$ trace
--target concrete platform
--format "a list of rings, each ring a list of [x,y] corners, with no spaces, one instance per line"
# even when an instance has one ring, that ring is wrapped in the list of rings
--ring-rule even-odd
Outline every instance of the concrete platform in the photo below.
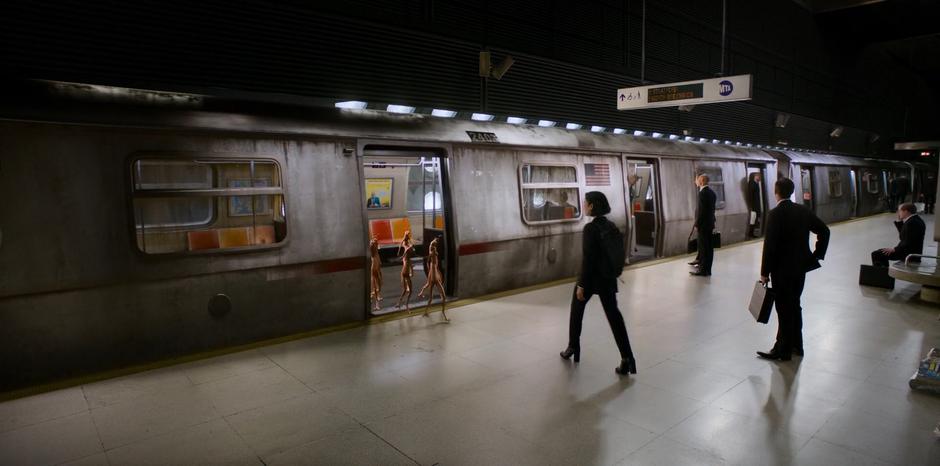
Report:
[[[940,419],[940,397],[911,391],[906,384],[925,351],[940,344],[938,307],[918,300],[918,286],[899,281],[893,292],[857,286],[858,265],[876,248],[896,244],[896,232],[888,215],[834,226],[830,251],[822,269],[809,275],[803,301],[806,356],[783,364],[756,359],[754,351],[770,349],[777,324],[757,325],[745,309],[757,275],[761,243],[720,249],[710,279],[688,277],[687,258],[627,270],[619,297],[639,365],[638,375],[622,379],[612,371],[619,358],[598,301],[593,299],[586,314],[581,364],[571,364],[557,357],[566,342],[570,283],[449,309],[452,323],[442,323],[439,314],[401,319],[60,390],[0,404],[0,464],[30,465],[219,464],[328,464],[695,465],[712,464],[783,465],[940,464],[940,445],[931,432]],[[928,238],[932,238],[932,219],[928,219]]]

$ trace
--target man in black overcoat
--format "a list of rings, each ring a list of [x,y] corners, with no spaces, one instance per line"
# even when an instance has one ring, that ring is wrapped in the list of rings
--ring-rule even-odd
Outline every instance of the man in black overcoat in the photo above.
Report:
[[[898,220],[894,223],[899,232],[900,241],[896,246],[876,250],[871,253],[872,264],[877,266],[888,267],[890,260],[903,260],[910,254],[922,254],[926,228],[925,224],[916,211],[914,204],[904,203],[897,209]]]
[[[820,267],[819,260],[824,259],[830,236],[829,228],[810,210],[789,200],[794,190],[793,181],[782,177],[775,184],[776,207],[768,213],[762,257],[760,281],[764,283],[771,281],[778,318],[778,330],[775,344],[769,352],[757,351],[760,357],[773,360],[790,360],[792,354],[803,355],[801,299],[806,273]],[[809,249],[809,232],[814,232],[817,236],[814,252]]]
[[[689,273],[695,276],[710,276],[713,262],[713,253],[712,234],[716,224],[715,213],[717,195],[708,186],[709,180],[708,176],[703,174],[696,177],[695,184],[699,188],[694,227],[697,231],[698,269]]]

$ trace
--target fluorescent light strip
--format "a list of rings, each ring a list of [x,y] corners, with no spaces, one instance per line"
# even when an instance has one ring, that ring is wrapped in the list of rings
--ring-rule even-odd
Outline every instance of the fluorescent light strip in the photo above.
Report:
[[[474,113],[471,115],[471,119],[477,121],[490,121],[494,119],[494,115],[482,113]]]
[[[655,132],[653,132],[652,135],[653,138],[661,138],[663,135],[663,133]]]
[[[646,136],[647,134],[647,132],[639,130],[635,130],[633,133],[634,136]]]
[[[670,134],[669,137],[670,140],[675,140],[679,139],[679,136],[674,134]]]
[[[458,115],[456,111],[441,109],[433,109],[431,113],[432,116],[444,118],[452,118]]]
[[[686,136],[684,139],[685,141],[690,142],[695,141],[693,140],[696,139],[691,136]]]
[[[546,120],[539,120],[538,125],[538,126],[543,127],[553,127],[556,125],[556,121]]]
[[[566,129],[571,130],[576,130],[581,128],[582,126],[581,124],[573,123],[567,123],[566,125]]]
[[[602,132],[607,128],[600,126],[596,126],[596,125],[591,127],[591,132]]]
[[[626,130],[621,128],[614,128],[613,132],[615,133],[613,134],[625,134],[626,132]]]
[[[350,109],[365,109],[367,106],[367,102],[361,101],[343,101],[341,102],[337,102],[333,105],[337,108]]]
[[[524,124],[528,121],[526,120],[528,119],[519,117],[518,117],[511,116],[507,117],[507,123],[514,124]]]
[[[415,107],[408,106],[404,105],[391,104],[387,106],[386,110],[391,113],[409,114],[415,112]]]

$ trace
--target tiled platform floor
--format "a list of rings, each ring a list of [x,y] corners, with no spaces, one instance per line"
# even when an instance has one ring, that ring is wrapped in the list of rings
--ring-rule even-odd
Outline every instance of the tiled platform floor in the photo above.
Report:
[[[888,215],[834,226],[832,248],[823,268],[809,276],[804,302],[806,357],[783,364],[758,360],[753,351],[770,347],[776,326],[756,324],[744,308],[757,275],[760,243],[719,250],[711,279],[688,277],[685,258],[628,271],[619,298],[639,363],[639,375],[623,380],[612,372],[618,358],[610,332],[596,299],[586,316],[582,363],[574,366],[556,355],[565,346],[570,283],[450,310],[452,323],[442,323],[439,315],[409,318],[96,383],[0,404],[0,464],[138,465],[143,464],[344,464],[537,465],[560,464],[687,465],[720,464],[765,465],[939,465],[940,443],[931,432],[940,419],[940,397],[912,392],[906,383],[926,349],[940,345],[940,308],[916,301],[916,287],[900,281],[894,292],[858,287],[857,267],[875,247],[893,244],[897,237]]]

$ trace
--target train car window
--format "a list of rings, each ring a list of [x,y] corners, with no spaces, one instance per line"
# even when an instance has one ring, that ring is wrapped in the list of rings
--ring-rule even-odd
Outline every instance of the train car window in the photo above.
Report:
[[[443,210],[443,197],[440,191],[440,183],[436,177],[429,175],[436,170],[436,166],[429,163],[422,162],[417,166],[409,168],[408,186],[407,209],[409,213],[417,213],[428,212],[435,210],[440,214]]]
[[[842,174],[840,170],[836,168],[831,168],[828,170],[829,190],[829,196],[835,198],[842,197],[843,193],[843,189]]]
[[[867,192],[871,194],[878,194],[880,191],[880,185],[878,177],[874,172],[866,171],[863,175],[863,180],[865,184]]]
[[[553,223],[579,220],[582,216],[580,205],[581,194],[576,167],[571,165],[556,165],[523,163],[520,167],[520,187],[522,203],[522,219],[527,224],[536,224]]]
[[[706,175],[709,179],[709,186],[716,194],[716,210],[724,209],[725,205],[725,185],[723,179],[722,171],[720,167],[707,167],[701,166],[697,168],[697,175]]]
[[[203,159],[140,158],[132,163],[132,200],[137,245],[140,251],[149,254],[182,253],[265,248],[283,242],[286,236],[286,209],[279,166],[274,161],[258,159]]]

